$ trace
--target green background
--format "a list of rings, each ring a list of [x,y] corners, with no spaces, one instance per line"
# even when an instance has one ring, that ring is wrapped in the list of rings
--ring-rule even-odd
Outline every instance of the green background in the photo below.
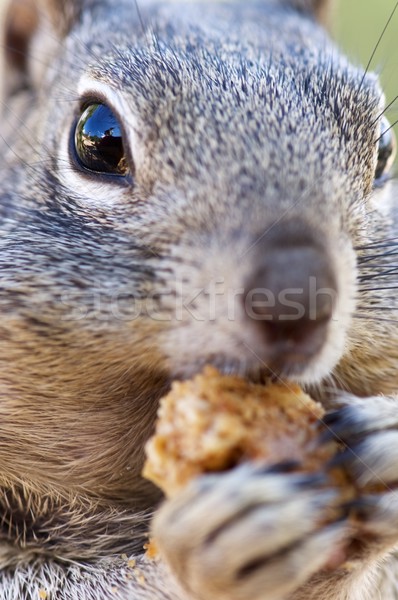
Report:
[[[336,7],[335,16],[334,34],[352,62],[366,66],[368,63],[380,36],[396,4],[396,0],[339,0]],[[381,41],[369,69],[380,74],[382,86],[389,102],[398,95],[398,8],[397,8],[389,26]],[[387,113],[387,117],[391,123],[398,119],[398,99]],[[394,129],[398,134],[398,126]]]

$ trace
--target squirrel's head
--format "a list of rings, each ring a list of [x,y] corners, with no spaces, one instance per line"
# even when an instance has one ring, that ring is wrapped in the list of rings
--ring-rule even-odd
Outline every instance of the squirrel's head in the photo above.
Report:
[[[359,284],[361,247],[385,234],[387,220],[380,207],[385,194],[392,142],[382,135],[384,100],[376,78],[348,64],[316,20],[325,16],[330,3],[319,0],[270,0],[262,2],[136,2],[88,1],[12,1],[6,22],[4,131],[8,129],[3,170],[0,297],[1,315],[0,377],[4,402],[24,408],[25,418],[18,429],[5,408],[0,427],[2,439],[18,436],[30,459],[9,457],[17,473],[37,472],[41,459],[52,465],[44,476],[58,484],[62,479],[106,497],[127,498],[137,469],[125,470],[134,463],[155,416],[156,400],[174,376],[189,376],[208,363],[255,378],[287,376],[305,383],[319,383],[334,374],[347,388],[362,369],[347,366],[364,333],[372,338],[375,355],[380,351],[383,335],[378,322],[353,318],[360,305],[371,301]],[[87,462],[99,468],[87,481]],[[59,449],[49,460],[51,446]],[[62,414],[62,427],[53,428]],[[97,460],[99,439],[103,452]],[[27,420],[34,429],[27,433]]]

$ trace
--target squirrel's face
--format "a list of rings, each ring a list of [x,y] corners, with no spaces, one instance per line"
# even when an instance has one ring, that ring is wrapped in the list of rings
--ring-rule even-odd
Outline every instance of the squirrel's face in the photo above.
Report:
[[[124,432],[115,427],[115,437],[129,439],[125,449],[126,462],[132,459],[131,429],[140,430],[133,447],[140,448],[154,417],[155,403],[148,410],[148,399],[157,399],[172,377],[191,375],[207,363],[256,378],[287,376],[308,383],[318,383],[335,373],[357,348],[364,326],[353,318],[359,302],[370,302],[358,284],[359,248],[388,225],[378,203],[386,192],[382,185],[389,165],[391,149],[380,136],[383,101],[376,79],[352,68],[314,23],[290,9],[263,10],[258,3],[189,5],[142,8],[143,30],[133,2],[124,5],[122,18],[102,5],[73,25],[64,39],[51,49],[51,65],[35,64],[37,84],[22,115],[26,125],[18,134],[14,159],[9,157],[8,170],[18,190],[19,205],[10,202],[11,224],[2,245],[11,277],[3,266],[0,296],[9,343],[0,363],[5,372],[11,356],[24,368],[25,380],[18,383],[18,369],[11,367],[3,382],[9,393],[52,399],[46,417],[59,408],[77,437],[80,426],[73,409],[79,396],[89,416],[94,406],[106,412],[111,422],[122,421]],[[90,418],[89,432],[93,455],[106,419]],[[377,345],[378,330],[371,319],[365,324]],[[104,40],[102,23],[118,21]],[[73,477],[84,482],[85,471],[80,473],[76,455]],[[351,374],[341,369],[337,376],[348,386]],[[120,474],[120,490],[129,485],[125,472]],[[109,472],[100,474],[103,494]],[[112,455],[112,431],[105,450]],[[31,45],[37,52],[44,33]],[[63,447],[67,456],[74,456],[75,448]],[[7,199],[15,192],[9,184]]]
[[[75,102],[51,122],[57,131],[55,153],[60,194],[75,201],[80,210],[99,217],[111,228],[109,250],[117,254],[130,242],[144,253],[139,260],[148,271],[143,292],[137,290],[136,275],[129,275],[128,259],[119,260],[125,271],[112,285],[115,320],[120,319],[133,340],[145,323],[160,365],[173,376],[189,376],[208,363],[255,377],[288,375],[304,382],[318,382],[330,374],[348,348],[357,292],[356,247],[366,237],[368,212],[375,186],[386,173],[378,143],[383,99],[375,79],[353,69],[327,40],[324,32],[305,20],[298,29],[296,14],[287,12],[284,20],[258,8],[254,19],[247,24],[229,7],[208,8],[208,22],[232,18],[228,43],[206,27],[206,15],[202,17],[202,30],[191,26],[196,22],[194,5],[174,13],[168,8],[145,15],[153,29],[151,35],[141,32],[131,41],[131,22],[103,47],[96,37],[88,41],[90,58],[74,79]],[[84,34],[74,31],[62,60],[75,64],[75,38]],[[59,94],[67,81],[59,80]]]

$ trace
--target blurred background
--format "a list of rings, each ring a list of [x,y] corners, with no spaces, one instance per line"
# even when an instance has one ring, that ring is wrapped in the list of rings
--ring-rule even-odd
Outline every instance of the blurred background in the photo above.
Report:
[[[397,0],[338,0],[334,28],[334,35],[352,62],[367,65],[382,33],[395,7]],[[369,68],[380,75],[384,91],[387,97],[387,102],[392,101],[398,94],[398,6],[383,37]],[[392,125],[398,118],[398,99],[387,113],[387,117]],[[394,129],[398,138],[398,125]]]

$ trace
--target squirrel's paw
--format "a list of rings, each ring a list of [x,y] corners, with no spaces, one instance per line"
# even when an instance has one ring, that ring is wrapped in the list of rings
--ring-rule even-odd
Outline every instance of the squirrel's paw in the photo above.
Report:
[[[335,495],[333,490],[322,489],[322,482],[319,477],[269,471],[246,465],[225,474],[203,476],[194,482],[176,498],[165,503],[155,518],[153,532],[163,557],[169,564],[184,586],[195,598],[221,600],[281,600],[294,591],[316,572],[333,561],[347,534],[346,526],[343,522],[333,523]]]
[[[349,397],[342,400],[342,408],[325,416],[325,422],[329,429],[329,433],[345,445],[345,451],[336,457],[336,462],[343,466],[355,482],[359,491],[363,490],[363,495],[358,505],[357,516],[363,522],[364,530],[381,541],[397,543],[398,537],[398,398],[377,396],[363,399]]]

